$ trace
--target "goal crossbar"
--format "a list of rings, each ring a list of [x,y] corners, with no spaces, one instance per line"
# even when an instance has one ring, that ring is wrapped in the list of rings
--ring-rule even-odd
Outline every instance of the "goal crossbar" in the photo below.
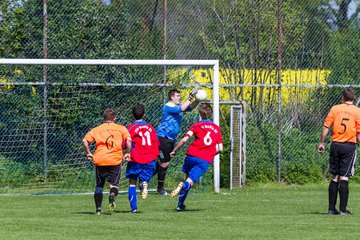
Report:
[[[120,60],[112,59],[114,60],[102,59],[9,59],[3,58],[5,59],[0,59],[0,64],[20,64],[43,65],[176,65],[180,66],[181,65],[188,66],[192,65],[199,66],[206,66],[204,65],[212,66],[219,65],[218,60],[152,60],[124,59]]]

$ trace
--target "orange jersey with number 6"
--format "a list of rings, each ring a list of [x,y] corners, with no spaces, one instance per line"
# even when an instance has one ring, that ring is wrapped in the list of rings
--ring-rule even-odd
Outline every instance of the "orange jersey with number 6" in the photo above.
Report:
[[[325,127],[330,128],[333,126],[332,141],[337,142],[347,142],[356,143],[356,134],[360,132],[360,108],[354,105],[350,104],[343,103],[343,104],[336,105],[332,107],[325,120],[324,125]]]
[[[83,137],[90,143],[96,140],[96,149],[93,155],[94,164],[98,166],[113,166],[120,165],[122,161],[123,154],[122,143],[126,138],[131,137],[126,127],[113,123],[104,123],[94,128]]]

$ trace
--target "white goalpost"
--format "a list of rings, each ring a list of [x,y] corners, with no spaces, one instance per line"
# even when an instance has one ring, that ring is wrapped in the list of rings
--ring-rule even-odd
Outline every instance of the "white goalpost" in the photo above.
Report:
[[[0,67],[3,68],[7,66],[14,66],[37,65],[40,70],[41,67],[43,72],[42,81],[38,82],[31,82],[32,79],[26,81],[22,80],[10,82],[0,81],[0,87],[3,86],[29,85],[36,86],[41,86],[45,89],[50,84],[54,83],[47,83],[47,75],[46,73],[52,65],[61,66],[69,65],[74,66],[123,66],[131,67],[134,66],[141,67],[158,66],[159,69],[163,66],[182,67],[196,66],[197,67],[206,67],[211,70],[211,82],[207,84],[208,88],[212,90],[213,118],[214,123],[219,124],[219,108],[220,104],[219,99],[219,60],[153,60],[149,59],[143,60],[135,60],[125,59],[119,60],[89,59],[0,59]],[[215,192],[220,193],[220,156],[216,155],[213,164],[213,187]],[[112,83],[105,82],[105,86],[126,86],[135,87],[139,85],[145,86],[147,84],[151,87],[154,85],[145,82],[137,83],[135,79],[133,83]],[[161,86],[168,87],[173,84],[163,83],[156,83],[157,87]],[[193,87],[198,85],[196,84],[191,84],[187,83],[182,86],[180,81],[181,87]],[[45,162],[45,166],[48,157],[44,156]],[[46,146],[44,145],[44,150],[46,156]],[[0,68],[0,80],[2,76]],[[143,76],[144,80],[148,76]],[[76,69],[73,74],[76,75]],[[86,83],[91,85],[93,83]],[[46,133],[44,137],[46,139]],[[1,156],[1,150],[0,152],[0,158]]]

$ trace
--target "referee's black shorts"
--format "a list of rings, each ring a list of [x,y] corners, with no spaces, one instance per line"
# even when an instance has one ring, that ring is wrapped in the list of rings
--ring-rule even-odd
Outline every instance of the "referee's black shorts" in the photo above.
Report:
[[[356,144],[347,142],[343,143],[337,142],[332,142],[330,147],[329,170],[332,175],[336,175],[348,177],[353,176],[356,156]]]
[[[160,154],[159,158],[161,163],[171,162],[170,161],[171,159],[170,154],[173,150],[175,146],[175,140],[171,140],[167,138],[163,137],[158,137],[159,142],[160,144],[159,148]]]

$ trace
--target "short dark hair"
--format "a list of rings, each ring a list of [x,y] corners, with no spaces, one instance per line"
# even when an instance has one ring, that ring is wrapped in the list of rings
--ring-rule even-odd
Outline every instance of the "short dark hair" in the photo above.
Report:
[[[114,110],[110,108],[109,108],[105,110],[103,114],[103,117],[105,121],[114,121],[116,116],[116,114],[115,110]]]
[[[211,118],[213,111],[211,105],[208,103],[201,103],[199,106],[199,112],[202,119],[207,119]]]
[[[144,115],[145,111],[145,109],[143,105],[141,104],[137,104],[133,107],[132,111],[133,115],[136,120],[142,119]]]
[[[169,91],[168,94],[168,99],[171,100],[171,96],[172,98],[175,94],[176,93],[180,93],[180,91],[176,89],[173,89]]]
[[[354,101],[356,97],[354,89],[351,87],[347,87],[343,90],[342,97],[343,95],[343,100],[346,101]]]

